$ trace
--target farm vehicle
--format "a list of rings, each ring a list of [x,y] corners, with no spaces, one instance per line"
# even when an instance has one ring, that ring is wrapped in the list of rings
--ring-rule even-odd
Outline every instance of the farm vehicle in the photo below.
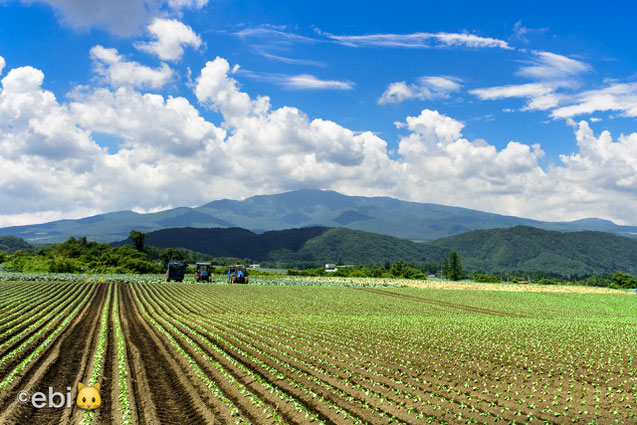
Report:
[[[211,276],[211,267],[210,263],[196,263],[195,276],[195,282],[203,281],[210,282]]]
[[[248,276],[245,265],[233,265],[228,268],[228,278],[227,283],[235,283],[248,284]]]
[[[183,261],[170,261],[168,264],[168,268],[165,277],[165,282],[169,282],[172,280],[179,282],[183,281],[185,275],[186,263]]]

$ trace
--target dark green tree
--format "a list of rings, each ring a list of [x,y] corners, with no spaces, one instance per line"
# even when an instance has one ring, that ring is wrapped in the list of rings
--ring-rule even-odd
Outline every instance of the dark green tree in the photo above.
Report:
[[[128,238],[132,240],[134,244],[136,249],[141,252],[144,250],[144,242],[148,235],[139,231],[135,230],[131,230],[131,231]]]
[[[401,277],[403,274],[404,268],[404,264],[401,260],[395,263],[394,263],[391,269],[391,274],[395,277]]]
[[[172,248],[167,248],[162,250],[160,254],[160,258],[163,264],[164,268],[168,265],[169,261],[173,260],[178,261],[185,261],[186,259],[185,255],[184,255],[183,251]]]
[[[458,254],[454,250],[443,260],[443,273],[446,277],[448,279],[455,281],[462,279],[464,276],[464,270],[461,264]]]
[[[612,275],[612,282],[611,287],[620,288],[637,288],[637,279],[629,274],[621,273],[617,272]]]

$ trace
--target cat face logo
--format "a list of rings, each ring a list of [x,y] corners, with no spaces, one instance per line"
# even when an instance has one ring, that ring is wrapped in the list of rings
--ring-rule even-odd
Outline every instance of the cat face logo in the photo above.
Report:
[[[77,406],[82,409],[87,410],[93,410],[97,408],[101,405],[101,398],[99,392],[99,382],[91,386],[87,386],[81,383],[78,383],[78,393],[76,401]]]

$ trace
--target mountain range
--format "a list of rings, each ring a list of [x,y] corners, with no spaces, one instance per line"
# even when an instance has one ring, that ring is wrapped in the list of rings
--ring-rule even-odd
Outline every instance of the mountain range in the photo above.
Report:
[[[132,229],[147,232],[176,227],[211,228],[229,228],[238,227],[258,233],[274,230],[317,226],[330,227],[341,227],[397,237],[417,241],[430,241],[474,230],[512,227],[522,225],[548,230],[567,232],[589,230],[606,232],[629,237],[637,236],[637,227],[618,225],[610,221],[594,218],[565,222],[549,222],[483,212],[465,208],[426,203],[409,202],[387,197],[347,196],[333,191],[313,190],[306,189],[271,195],[259,195],[240,200],[221,199],[193,208],[183,207],[147,214],[125,211],[102,214],[74,220],[62,220],[40,224],[0,228],[0,235],[13,235],[32,243],[58,243],[71,237],[86,236],[90,241],[111,242],[126,238]]]

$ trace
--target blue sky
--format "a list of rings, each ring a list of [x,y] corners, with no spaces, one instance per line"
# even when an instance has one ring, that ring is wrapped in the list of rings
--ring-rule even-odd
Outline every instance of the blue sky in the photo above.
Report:
[[[546,220],[569,220],[599,217],[636,225],[637,113],[637,53],[631,44],[635,6],[613,1],[591,9],[577,2],[514,4],[510,2],[374,3],[324,1],[320,3],[186,0],[116,0],[109,2],[70,0],[0,1],[0,146],[3,150],[0,181],[0,226],[24,224],[119,210],[153,211],[176,206],[195,206],[221,197],[235,198],[307,187],[337,190],[347,194],[392,196],[415,201],[439,203]]]

